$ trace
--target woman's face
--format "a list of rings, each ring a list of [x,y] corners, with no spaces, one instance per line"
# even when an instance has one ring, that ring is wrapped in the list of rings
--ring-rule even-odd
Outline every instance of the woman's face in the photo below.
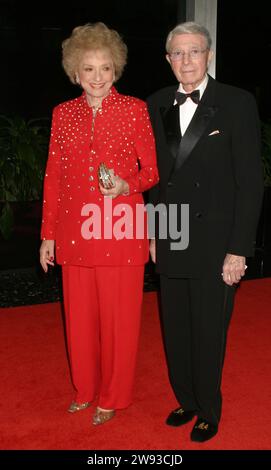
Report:
[[[88,51],[83,54],[79,63],[76,76],[81,86],[86,93],[88,101],[91,105],[107,96],[112,86],[115,77],[113,61],[109,50],[105,49]]]

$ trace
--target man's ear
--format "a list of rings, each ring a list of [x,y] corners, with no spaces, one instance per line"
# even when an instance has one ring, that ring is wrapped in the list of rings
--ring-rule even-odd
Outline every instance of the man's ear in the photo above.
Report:
[[[208,55],[207,62],[208,66],[209,66],[212,60],[214,55],[214,51],[213,50],[209,50]]]
[[[165,56],[167,61],[171,64],[169,54],[165,54],[167,55]]]

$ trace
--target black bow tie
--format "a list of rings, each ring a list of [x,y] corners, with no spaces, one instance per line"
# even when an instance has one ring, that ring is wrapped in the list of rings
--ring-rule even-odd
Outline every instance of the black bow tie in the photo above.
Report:
[[[194,103],[198,104],[200,100],[200,92],[199,90],[195,90],[190,93],[188,93],[188,94],[177,91],[175,95],[176,100],[178,104],[178,105],[182,105],[186,100],[189,96],[191,98]]]

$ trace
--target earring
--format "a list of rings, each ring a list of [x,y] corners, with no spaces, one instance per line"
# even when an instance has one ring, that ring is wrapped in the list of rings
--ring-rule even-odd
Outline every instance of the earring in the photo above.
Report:
[[[77,74],[75,77],[75,80],[76,84],[80,85],[80,80]]]

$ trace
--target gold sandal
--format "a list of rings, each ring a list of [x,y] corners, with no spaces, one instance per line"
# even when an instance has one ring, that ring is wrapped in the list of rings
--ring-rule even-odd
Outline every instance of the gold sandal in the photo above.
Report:
[[[103,424],[114,417],[115,414],[115,410],[102,410],[98,408],[97,407],[92,421],[93,425],[98,425]]]
[[[86,402],[80,403],[73,401],[72,402],[70,406],[67,411],[71,413],[74,413],[85,409],[90,406],[90,402]]]

